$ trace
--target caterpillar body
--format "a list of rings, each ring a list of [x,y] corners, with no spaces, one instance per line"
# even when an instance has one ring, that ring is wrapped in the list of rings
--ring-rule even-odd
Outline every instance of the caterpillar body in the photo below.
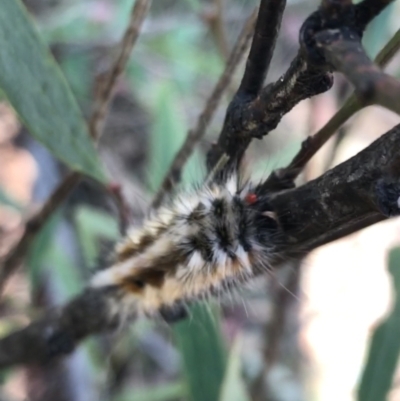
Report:
[[[270,263],[276,247],[283,238],[281,229],[274,212],[269,205],[269,195],[266,183],[254,184],[241,178],[237,172],[223,174],[223,178],[212,180],[192,193],[176,195],[169,203],[152,212],[141,227],[133,227],[128,233],[115,247],[114,260],[110,267],[94,275],[90,285],[94,287],[113,287],[119,290],[119,309],[124,309],[128,314],[149,315],[160,313],[169,320],[174,320],[182,311],[182,307],[186,302],[225,290],[252,277],[256,274],[271,268]]]

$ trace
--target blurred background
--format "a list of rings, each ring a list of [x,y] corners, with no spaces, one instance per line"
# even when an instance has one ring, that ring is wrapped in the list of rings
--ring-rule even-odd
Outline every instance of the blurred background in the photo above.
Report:
[[[1,377],[0,399],[9,401],[38,400],[90,401],[94,400],[133,401],[301,401],[400,400],[400,375],[395,373],[400,339],[400,326],[396,300],[400,262],[400,221],[396,219],[369,228],[313,252],[301,262],[288,261],[287,266],[269,277],[257,279],[246,288],[215,303],[201,303],[191,308],[191,318],[171,326],[150,320],[137,322],[127,331],[88,340],[69,358],[52,366],[10,370]],[[99,150],[111,180],[120,184],[133,212],[135,221],[139,222],[189,129],[193,127],[224,66],[225,61],[246,19],[258,3],[254,0],[164,0],[154,2],[126,71],[118,85]],[[119,235],[115,206],[99,187],[89,182],[82,182],[65,204],[46,225],[35,241],[25,265],[10,281],[0,305],[0,335],[25,325],[45,308],[63,303],[81,290],[102,261]],[[96,78],[107,71],[115,56],[118,43],[127,24],[133,0],[24,0],[63,71],[85,115],[90,113]],[[4,255],[23,233],[23,223],[47,198],[67,170],[22,127],[12,109],[3,98],[0,102],[0,255]],[[266,176],[272,169],[285,165],[297,151],[302,140],[325,124],[351,92],[350,86],[338,75],[332,91],[300,104],[285,117],[277,129],[261,141],[255,140],[247,154],[248,164],[256,177]],[[399,116],[379,108],[369,108],[360,112],[349,121],[312,161],[301,178],[303,182],[316,177],[329,168],[353,155],[400,121]],[[276,80],[287,67],[298,48],[298,31],[306,16],[317,8],[319,2],[308,0],[289,0],[268,81]],[[221,129],[226,107],[240,80],[243,69],[243,61],[203,140],[185,168],[183,187],[200,182],[204,174],[204,154]],[[363,42],[373,57],[399,28],[400,6],[398,1],[380,15],[368,29]],[[400,78],[400,57],[395,57],[386,70]]]

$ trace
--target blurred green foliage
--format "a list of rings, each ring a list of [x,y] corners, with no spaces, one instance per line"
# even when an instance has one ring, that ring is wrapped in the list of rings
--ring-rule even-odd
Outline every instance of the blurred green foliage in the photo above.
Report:
[[[205,99],[223,68],[223,60],[209,34],[208,28],[198,15],[203,10],[205,2],[200,0],[172,2],[177,17],[163,10],[166,2],[155,2],[152,17],[135,48],[123,81],[145,107],[151,117],[149,153],[146,184],[150,195],[158,188],[173,158],[202,107]],[[125,383],[113,397],[114,401],[163,401],[172,400],[209,401],[249,401],[241,370],[241,339],[237,338],[232,347],[225,339],[219,309],[216,304],[198,304],[190,308],[190,318],[175,325],[165,337],[173,335],[172,343],[180,355],[181,366],[177,377],[145,384]],[[59,50],[59,63],[78,102],[84,108],[90,104],[94,77],[93,62],[99,49],[111,58],[112,50],[104,51],[103,45],[114,45],[123,32],[128,21],[132,0],[81,2],[83,1],[61,1],[57,8],[38,18],[39,32],[51,48]],[[42,278],[52,276],[61,302],[82,290],[90,272],[76,267],[76,258],[56,241],[56,228],[60,224],[62,214],[58,213],[50,220],[37,238],[29,256],[29,276],[32,289],[39,288]],[[390,387],[400,347],[398,308],[397,301],[391,316],[376,330],[359,390],[359,401],[383,400]],[[115,219],[103,211],[85,206],[75,209],[73,222],[84,266],[92,268],[98,258],[102,240],[111,241],[118,237],[118,227]],[[85,345],[85,356],[89,366],[101,389],[108,369],[101,345],[92,340]],[[373,55],[391,32],[389,9],[373,25],[365,38],[366,45]],[[36,54],[31,61],[37,60],[37,71],[51,69],[50,75],[42,74],[43,81],[39,85],[49,85],[47,78],[55,79],[69,97],[68,91],[55,69],[46,62],[47,52],[36,38],[32,49]],[[204,155],[199,149],[185,166],[183,185],[200,182],[204,177]],[[129,358],[135,359],[139,352],[139,340],[155,327],[149,322],[128,335],[123,349]],[[265,175],[265,170],[285,164],[297,150],[301,143],[291,143],[264,166],[266,161],[260,161],[255,170]],[[399,251],[391,253],[390,266],[397,292],[399,284],[395,266],[400,266]],[[57,122],[57,127],[67,127],[79,117],[67,114]],[[21,210],[19,206],[0,189],[0,203]],[[31,82],[35,79],[27,73],[16,89],[28,88],[27,81]],[[34,133],[38,116],[29,117],[25,117]],[[63,146],[53,151],[56,156],[63,156],[68,153]],[[21,33],[26,36],[34,32],[29,24],[25,24],[28,30]],[[84,155],[92,161],[96,158],[90,152]],[[24,90],[24,96],[33,95],[29,90]],[[4,0],[6,5],[12,4],[12,0]],[[52,126],[55,134],[62,135]]]
[[[115,401],[171,401],[185,397],[186,393],[185,385],[179,382],[177,383],[171,383],[155,386],[151,388],[140,389],[136,388],[134,392],[132,391],[128,391],[124,394],[122,394],[115,399]]]
[[[389,392],[391,389],[398,362],[400,351],[400,248],[395,248],[391,250],[389,257],[388,269],[392,279],[392,283],[395,295],[394,304],[390,313],[387,317],[375,330],[370,343],[367,357],[358,392],[358,401],[374,401],[378,400],[383,401],[389,399]]]
[[[0,54],[0,87],[25,124],[36,139],[42,143],[57,157],[62,160],[74,170],[80,171],[100,181],[104,181],[104,176],[92,141],[88,134],[87,126],[63,76],[36,30],[20,0],[3,0],[0,12],[0,40],[2,47]]]
[[[241,353],[242,339],[239,335],[235,340],[231,350],[227,364],[227,366],[221,388],[219,401],[250,401],[250,398],[247,392],[247,389],[243,380],[241,369]]]
[[[184,374],[187,381],[191,401],[201,401],[206,400],[215,401],[219,400],[219,396],[226,368],[226,360],[218,313],[216,308],[208,308],[204,305],[200,304],[195,304],[190,309],[190,318],[178,323],[174,325],[174,333],[177,338],[179,348],[182,354]]]

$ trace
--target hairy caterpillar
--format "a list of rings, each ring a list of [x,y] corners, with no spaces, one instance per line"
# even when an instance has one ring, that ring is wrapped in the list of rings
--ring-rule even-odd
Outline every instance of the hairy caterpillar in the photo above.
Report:
[[[126,311],[140,315],[153,315],[159,312],[167,321],[172,321],[181,316],[184,311],[183,305],[188,301],[225,290],[230,287],[247,280],[256,274],[271,268],[270,263],[276,247],[283,239],[283,234],[274,212],[268,202],[271,190],[267,181],[256,184],[242,178],[239,172],[225,169],[203,186],[192,193],[176,195],[169,203],[152,212],[142,226],[132,228],[125,237],[115,247],[114,261],[109,268],[97,273],[91,281],[91,287],[113,287],[119,289],[119,307]]]

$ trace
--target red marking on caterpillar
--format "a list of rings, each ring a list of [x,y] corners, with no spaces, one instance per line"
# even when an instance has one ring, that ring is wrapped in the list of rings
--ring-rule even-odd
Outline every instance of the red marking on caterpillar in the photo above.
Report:
[[[250,205],[255,203],[257,200],[258,199],[256,194],[252,193],[250,193],[246,195],[245,198],[246,203],[250,204]]]

